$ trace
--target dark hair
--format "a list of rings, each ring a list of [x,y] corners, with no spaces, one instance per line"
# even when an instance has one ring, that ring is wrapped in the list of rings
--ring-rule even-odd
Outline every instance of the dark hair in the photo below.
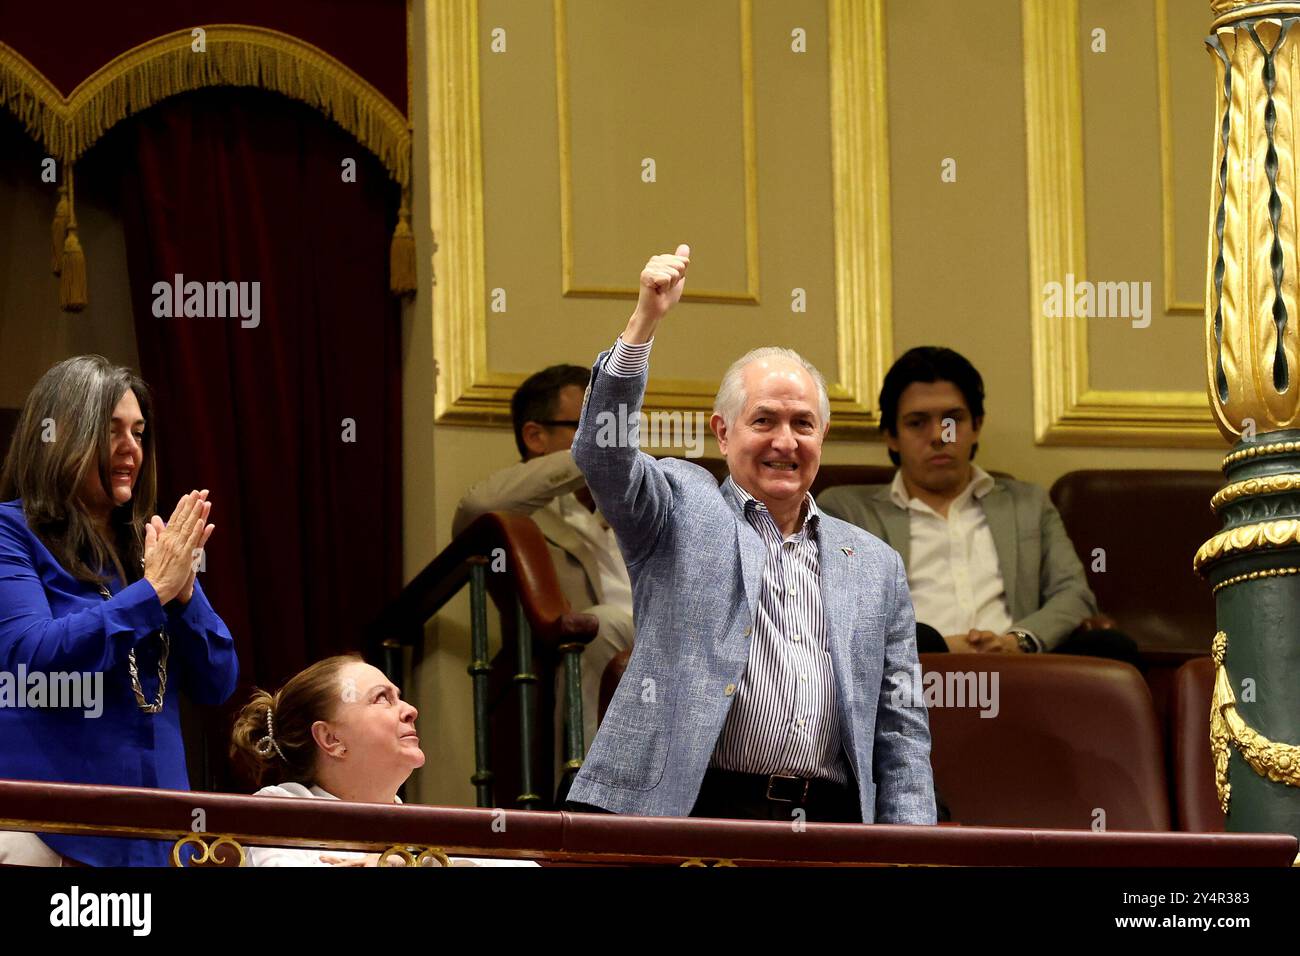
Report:
[[[140,578],[145,525],[154,511],[156,495],[155,430],[150,392],[144,382],[128,368],[115,366],[100,354],[68,358],[49,369],[31,390],[21,411],[0,476],[0,500],[21,499],[26,522],[64,568],[77,579],[97,584],[106,582],[106,572],[113,568],[126,585]],[[140,470],[130,501],[110,510],[110,537],[105,538],[79,494],[88,475],[96,475],[110,502],[113,498],[111,488],[111,420],[115,407],[129,390],[135,394],[146,429]]]
[[[944,381],[953,383],[962,394],[973,419],[977,424],[984,416],[984,386],[980,374],[965,357],[953,350],[943,347],[923,346],[911,349],[897,359],[885,376],[879,398],[881,413],[880,430],[896,438],[898,433],[897,427],[898,407],[901,396],[908,386],[916,382],[930,383]],[[890,449],[889,456],[896,467],[901,464],[898,453]],[[971,454],[972,461],[979,445],[975,442]]]
[[[237,768],[257,786],[267,783],[297,782],[307,786],[315,783],[318,748],[311,729],[317,720],[332,720],[346,690],[339,675],[347,664],[363,661],[359,654],[352,653],[327,658],[311,665],[294,676],[274,695],[257,688],[235,720],[229,754]],[[270,735],[274,743],[262,743]],[[273,719],[268,723],[268,711]]]
[[[543,369],[526,379],[515,392],[510,403],[515,439],[521,458],[526,460],[529,456],[529,451],[523,439],[523,427],[529,422],[540,422],[552,419],[556,412],[556,405],[560,391],[567,386],[575,386],[585,389],[589,383],[590,371],[582,366],[559,364]]]

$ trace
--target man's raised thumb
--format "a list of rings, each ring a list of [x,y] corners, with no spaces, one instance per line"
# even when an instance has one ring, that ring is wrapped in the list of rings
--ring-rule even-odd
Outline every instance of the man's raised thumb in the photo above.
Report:
[[[690,254],[690,247],[686,244],[679,244],[674,255],[685,258],[689,258]]]

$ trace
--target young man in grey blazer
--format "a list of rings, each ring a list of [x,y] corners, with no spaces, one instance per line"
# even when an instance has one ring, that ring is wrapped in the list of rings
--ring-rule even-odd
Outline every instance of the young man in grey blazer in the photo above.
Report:
[[[893,692],[916,665],[914,622],[903,568],[897,554],[861,530],[821,513],[808,490],[817,472],[830,414],[825,384],[816,369],[789,349],[758,349],[736,362],[723,378],[710,423],[731,474],[721,487],[705,469],[680,459],[655,460],[635,447],[651,345],[660,321],[682,296],[690,249],[682,244],[674,254],[654,256],[641,273],[637,306],[618,342],[597,358],[572,451],[596,502],[616,531],[633,583],[637,638],[632,657],[569,796],[571,808],[628,814],[854,822],[934,823],[935,810],[927,714]]]
[[[922,651],[1033,653],[1050,651],[1107,656],[1137,663],[1136,648],[1126,634],[1106,629],[1077,630],[1099,611],[1077,554],[1045,490],[1030,483],[994,477],[973,463],[984,418],[984,386],[980,375],[967,359],[951,349],[919,346],[902,355],[887,373],[880,393],[881,428],[897,472],[891,485],[839,486],[822,494],[822,508],[874,534],[899,551],[906,567],[920,633],[918,642]]]

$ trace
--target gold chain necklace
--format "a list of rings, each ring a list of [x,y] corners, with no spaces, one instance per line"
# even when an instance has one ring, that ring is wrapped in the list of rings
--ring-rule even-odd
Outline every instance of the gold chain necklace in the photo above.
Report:
[[[137,662],[134,648],[130,649],[128,656],[128,668],[132,690],[140,710],[147,714],[153,715],[162,712],[167,682],[167,666],[170,642],[166,629],[160,629],[159,633],[162,644],[158,665],[158,678],[159,684],[157,694],[153,703],[149,703],[145,698],[138,672]],[[106,600],[111,599],[112,595],[105,586],[99,585],[99,592]]]

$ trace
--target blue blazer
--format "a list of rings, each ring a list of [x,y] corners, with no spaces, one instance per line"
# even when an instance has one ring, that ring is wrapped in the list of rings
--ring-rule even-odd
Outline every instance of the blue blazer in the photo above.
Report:
[[[231,696],[237,680],[238,666],[231,635],[197,584],[189,604],[161,605],[151,584],[142,579],[123,588],[118,580],[106,584],[113,596],[107,601],[94,586],[71,576],[29,528],[19,500],[0,503],[0,681],[7,675],[11,692],[22,672],[101,674],[101,715],[88,716],[89,708],[36,707],[14,694],[0,697],[0,778],[189,790],[180,726],[180,691],[198,704],[221,705]],[[167,865],[171,846],[164,841],[40,834],[55,851],[94,866]],[[127,654],[134,646],[144,696],[152,701],[157,692],[158,630],[165,627],[171,642],[164,710],[154,716],[141,712],[130,687]]]
[[[596,362],[572,452],[600,510],[615,531],[633,583],[636,639],[631,659],[568,798],[626,815],[689,816],[733,699],[725,694],[726,685],[739,683],[747,665],[765,554],[762,539],[745,519],[738,498],[701,467],[679,459],[656,460],[633,447],[619,447],[612,422],[639,414],[647,376],[619,377],[604,372],[605,351]],[[870,533],[824,514],[818,532],[822,592],[844,751],[856,779],[864,822],[931,824],[936,820],[927,714],[895,691],[897,679],[910,679],[917,665],[914,614],[899,555]]]

